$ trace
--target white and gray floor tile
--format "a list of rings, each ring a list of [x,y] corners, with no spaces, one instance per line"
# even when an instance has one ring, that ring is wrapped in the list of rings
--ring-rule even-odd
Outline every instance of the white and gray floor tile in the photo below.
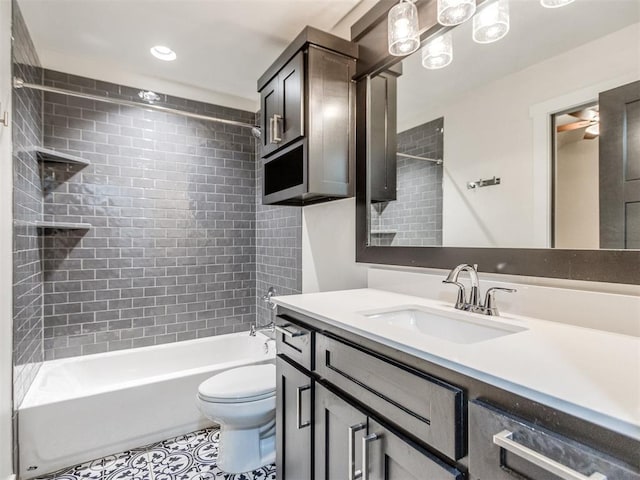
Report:
[[[228,474],[220,470],[217,465],[219,429],[205,429],[153,444],[88,462],[61,470],[39,478],[35,480],[275,480],[275,465],[266,466],[251,472],[236,474]]]

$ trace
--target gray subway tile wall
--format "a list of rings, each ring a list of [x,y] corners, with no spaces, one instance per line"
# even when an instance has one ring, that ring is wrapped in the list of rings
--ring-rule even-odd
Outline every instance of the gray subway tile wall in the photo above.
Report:
[[[137,108],[47,93],[44,99],[44,146],[83,157],[91,163],[85,168],[48,163],[43,168],[45,220],[90,223],[90,230],[57,231],[43,237],[44,281],[44,343],[46,360],[171,342],[247,330],[256,317],[256,169],[254,140],[248,129]],[[63,73],[44,70],[44,84],[66,89],[136,100],[139,90]],[[253,113],[162,95],[161,105],[253,124],[255,117]]]
[[[13,323],[14,403],[15,407],[20,405],[39,368],[43,358],[42,284],[42,272],[38,231],[35,222],[42,219],[42,190],[38,163],[33,147],[41,144],[41,124],[42,93],[25,89],[13,89],[13,168],[14,186],[13,199],[14,223],[13,244]],[[27,82],[42,83],[42,71],[38,57],[17,3],[13,1],[13,73]]]
[[[433,162],[403,157],[397,157],[397,196],[395,201],[378,203],[371,205],[371,244],[381,246],[442,246],[442,182],[443,166]],[[443,140],[444,118],[439,118],[399,133],[397,137],[398,152],[434,159],[443,159]]]
[[[263,170],[261,166],[261,142],[257,141],[256,146],[257,169],[256,180],[256,286],[258,296],[257,301],[257,322],[263,326],[273,319],[273,312],[261,299],[271,286],[275,287],[277,295],[285,295],[301,293],[302,289],[302,207],[262,205],[262,180]],[[259,111],[256,115],[256,123],[260,120]]]

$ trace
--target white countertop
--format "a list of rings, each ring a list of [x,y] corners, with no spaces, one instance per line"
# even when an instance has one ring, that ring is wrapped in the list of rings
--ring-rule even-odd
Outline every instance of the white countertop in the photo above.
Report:
[[[365,317],[363,313],[405,306],[422,306],[441,309],[450,312],[455,310],[451,305],[423,298],[372,289],[353,290],[274,297],[277,304],[379,342],[410,354],[528,398],[633,438],[640,440],[640,338],[570,325],[507,314],[498,318],[510,324],[526,327],[527,330],[472,344],[460,344],[421,334],[377,320]],[[480,315],[463,312],[480,319],[488,318]]]

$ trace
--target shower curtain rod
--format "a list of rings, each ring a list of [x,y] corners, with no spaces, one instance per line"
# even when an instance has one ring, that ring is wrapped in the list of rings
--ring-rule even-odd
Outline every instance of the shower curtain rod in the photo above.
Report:
[[[413,155],[398,152],[397,155],[398,156],[406,158],[415,159],[431,162],[438,164],[436,165],[440,165],[443,163],[442,159],[435,159]]]
[[[80,98],[88,99],[113,104],[150,109],[168,113],[180,115],[201,120],[223,123],[224,124],[252,129],[253,136],[259,137],[260,128],[256,125],[213,117],[162,106],[115,98],[67,90],[55,87],[51,87],[37,84],[27,83],[19,78],[14,78],[14,88],[18,89],[22,88],[26,88],[65,95]]]

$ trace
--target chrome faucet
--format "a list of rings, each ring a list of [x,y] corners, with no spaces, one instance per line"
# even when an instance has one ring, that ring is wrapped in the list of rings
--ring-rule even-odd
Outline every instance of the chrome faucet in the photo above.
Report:
[[[275,332],[275,323],[272,321],[266,325],[258,327],[256,323],[251,325],[249,335],[252,336],[256,336],[256,333],[260,331],[268,331],[272,333]]]
[[[516,290],[507,288],[497,287],[493,287],[488,289],[485,296],[484,304],[481,304],[479,300],[480,294],[478,272],[477,271],[477,265],[461,264],[452,269],[443,283],[452,284],[458,287],[458,295],[454,306],[456,309],[489,315],[499,315],[498,309],[495,303],[495,294],[498,290],[510,293],[516,292]],[[464,271],[468,272],[470,277],[470,292],[467,300],[464,284],[458,281],[459,274]]]
[[[270,331],[272,334],[275,330],[275,323],[272,319],[272,321],[266,325],[258,327],[257,322],[251,325],[249,334],[254,337],[258,331]],[[262,301],[266,303],[269,309],[273,311],[278,306],[272,301],[272,297],[276,296],[276,291],[274,287],[269,287],[267,293],[261,297]]]
[[[477,265],[461,264],[450,271],[447,277],[443,282],[456,285],[459,288],[458,297],[456,304],[456,308],[465,310],[468,310],[470,306],[478,306],[479,282],[477,271]],[[468,272],[470,277],[470,292],[468,302],[466,299],[464,285],[457,281],[461,272],[464,271]],[[458,304],[462,307],[461,309]]]

